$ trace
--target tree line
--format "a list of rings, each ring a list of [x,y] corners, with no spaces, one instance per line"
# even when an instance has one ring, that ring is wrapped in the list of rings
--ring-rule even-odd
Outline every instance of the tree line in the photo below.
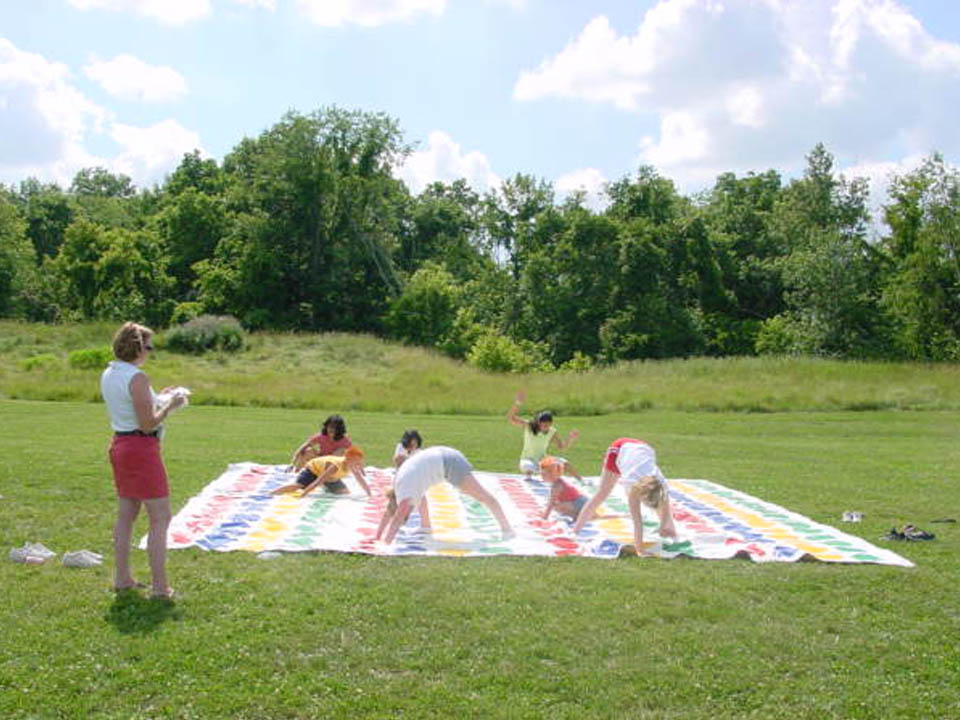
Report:
[[[551,183],[520,173],[482,196],[463,181],[433,184],[414,196],[394,172],[409,151],[397,121],[383,114],[333,108],[306,115],[292,112],[257,137],[243,139],[220,163],[191,152],[160,186],[138,190],[128,177],[97,168],[83,169],[67,189],[31,178],[0,189],[0,316],[47,322],[135,318],[161,328],[204,314],[232,314],[248,329],[367,332],[428,346],[492,369],[521,370],[578,367],[627,359],[796,353],[839,357],[957,361],[960,350],[960,176],[937,153],[917,169],[892,178],[880,222],[871,225],[868,182],[836,174],[832,155],[820,144],[807,155],[804,176],[786,183],[777,171],[719,175],[712,189],[687,197],[649,166],[607,186],[608,207],[592,211],[581,192],[558,202]]]

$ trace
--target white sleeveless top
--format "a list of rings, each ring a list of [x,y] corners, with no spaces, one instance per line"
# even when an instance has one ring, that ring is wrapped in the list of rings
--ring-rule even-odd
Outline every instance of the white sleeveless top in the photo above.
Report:
[[[135,375],[142,372],[136,365],[120,360],[115,360],[110,362],[101,377],[101,393],[108,410],[113,430],[122,432],[135,430],[140,427],[133,404],[130,389],[130,383]],[[150,392],[154,405],[156,398],[155,394],[151,386]]]

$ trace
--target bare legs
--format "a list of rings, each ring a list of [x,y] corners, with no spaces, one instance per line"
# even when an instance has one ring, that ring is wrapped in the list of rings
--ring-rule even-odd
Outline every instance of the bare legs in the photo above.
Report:
[[[585,524],[594,518],[597,509],[604,500],[609,496],[617,482],[619,475],[604,467],[600,481],[600,486],[597,491],[583,508],[573,526],[572,531],[575,534],[579,533]]]
[[[163,497],[144,501],[150,522],[148,537],[148,549],[152,578],[152,591],[154,595],[167,596],[172,592],[167,582],[165,564],[166,559],[167,533],[171,518],[169,497]]]
[[[514,533],[497,499],[478,482],[472,474],[466,476],[458,487],[461,491],[483,503],[490,511],[500,525],[502,532],[505,537],[514,535]]]
[[[596,509],[608,497],[620,476],[604,467],[601,477],[600,486],[597,492],[583,508],[572,529],[573,534],[578,534],[585,524],[596,516]],[[662,499],[657,510],[660,523],[659,533],[661,537],[676,537],[677,533],[673,518],[669,497],[664,488]],[[634,526],[634,537],[638,552],[640,552],[643,534],[642,524],[641,501],[639,493],[633,491],[634,485],[628,493],[628,505]]]
[[[484,504],[494,516],[500,526],[505,539],[513,536],[514,532],[497,499],[491,494],[471,475],[467,475],[457,487],[460,491]],[[399,505],[393,516],[388,519],[388,511],[384,514],[379,530],[384,531],[383,540],[384,544],[390,544],[401,526],[405,523],[411,512],[413,506],[409,499],[404,499]],[[419,505],[421,516],[421,527],[429,528],[429,513],[426,498],[420,498]]]
[[[115,564],[114,586],[118,589],[122,589],[135,587],[137,583],[132,574],[130,566],[130,552],[133,524],[139,513],[141,502],[134,499],[120,497],[118,501],[118,513],[113,535]]]
[[[151,569],[153,594],[167,596],[170,592],[165,571],[167,532],[171,518],[169,497],[165,497],[141,501],[130,498],[118,498],[118,513],[114,531],[114,543],[115,571],[114,584],[117,589],[133,588],[138,584],[132,575],[130,564],[130,554],[133,526],[143,504],[146,508],[150,523],[148,534],[148,553]]]

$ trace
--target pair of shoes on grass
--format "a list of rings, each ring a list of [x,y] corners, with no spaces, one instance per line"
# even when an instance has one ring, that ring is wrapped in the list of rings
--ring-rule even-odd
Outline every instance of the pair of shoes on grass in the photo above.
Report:
[[[933,540],[936,536],[932,533],[923,530],[912,524],[906,524],[899,531],[895,526],[882,538],[888,540],[908,540],[912,541],[923,540]]]

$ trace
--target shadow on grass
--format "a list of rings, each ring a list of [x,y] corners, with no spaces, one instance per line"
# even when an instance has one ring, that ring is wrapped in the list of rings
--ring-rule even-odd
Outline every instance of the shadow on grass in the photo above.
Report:
[[[134,590],[129,590],[116,593],[115,598],[105,617],[106,621],[115,627],[120,632],[126,634],[144,634],[152,632],[164,622],[179,620],[182,616],[181,610],[172,602],[164,599],[152,598],[147,598]]]

